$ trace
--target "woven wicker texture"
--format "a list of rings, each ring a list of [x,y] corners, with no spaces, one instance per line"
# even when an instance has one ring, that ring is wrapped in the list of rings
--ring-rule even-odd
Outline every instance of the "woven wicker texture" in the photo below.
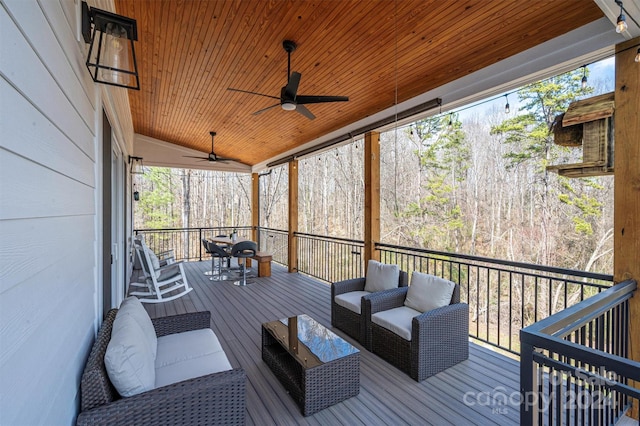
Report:
[[[358,394],[360,389],[360,357],[358,352],[312,368],[305,368],[286,351],[264,326],[262,332],[262,358],[295,401],[304,416],[308,416],[328,407]]]
[[[450,305],[439,308],[424,313],[412,319],[412,340],[408,341],[388,330],[374,323],[370,323],[371,341],[372,351],[379,356],[408,374],[415,380],[421,381],[467,359],[469,355],[468,329],[469,325],[469,310],[467,304],[459,303],[460,297],[460,287],[456,284]],[[371,314],[402,306],[406,297],[407,289],[399,289],[370,297],[367,301]]]
[[[243,369],[235,369],[199,377],[159,388],[127,398],[121,398],[113,388],[104,368],[104,356],[111,334],[111,329],[117,310],[111,310],[107,315],[92,349],[81,380],[82,410],[77,420],[77,425],[240,425],[245,423],[246,375]],[[168,317],[153,320],[158,336],[179,332],[209,327],[210,319],[209,311]]]
[[[341,330],[361,343],[366,349],[371,350],[371,343],[369,330],[370,328],[369,324],[370,316],[364,301],[361,304],[361,314],[356,313],[335,303],[335,296],[346,293],[356,291],[363,291],[366,283],[365,278],[357,278],[333,283],[331,287],[331,320],[332,326]],[[400,271],[398,286],[406,288],[408,283],[408,275],[405,271]],[[386,293],[384,292],[379,292],[373,294]],[[370,295],[364,297],[370,297]]]

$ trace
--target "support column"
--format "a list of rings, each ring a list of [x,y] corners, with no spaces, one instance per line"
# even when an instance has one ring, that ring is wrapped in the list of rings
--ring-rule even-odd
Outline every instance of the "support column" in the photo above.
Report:
[[[365,202],[364,206],[365,210],[364,215],[364,260],[365,270],[369,259],[380,260],[380,255],[379,251],[375,250],[375,243],[380,241],[380,132],[370,132],[365,134],[364,161],[364,178]]]
[[[634,279],[640,283],[640,111],[640,64],[633,61],[640,43],[640,37],[616,46],[615,69],[615,85],[614,174],[615,178],[614,189],[614,279],[615,283],[629,279]],[[629,322],[630,320],[629,357],[636,361],[640,361],[640,292],[636,291],[635,295],[630,300]],[[635,402],[632,412],[633,418],[638,419],[638,401]],[[636,382],[634,386],[640,389],[640,383]]]
[[[260,214],[260,203],[259,190],[260,186],[259,177],[258,173],[252,173],[252,180],[251,203],[251,210],[252,214],[251,218],[252,234],[252,240],[259,243],[258,239],[259,233],[257,228],[260,226],[259,220]]]
[[[294,234],[294,233],[298,231],[298,161],[294,160],[289,163],[289,197],[288,201],[289,217],[288,242],[288,272],[297,272],[298,257],[297,244],[297,239]]]

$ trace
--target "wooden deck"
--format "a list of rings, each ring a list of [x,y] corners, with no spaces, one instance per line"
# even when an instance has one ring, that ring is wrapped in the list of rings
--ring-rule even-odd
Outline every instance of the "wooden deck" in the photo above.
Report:
[[[517,400],[519,384],[519,363],[514,360],[472,343],[468,360],[419,383],[364,348],[336,328],[332,330],[351,342],[361,350],[361,386],[359,395],[308,417],[303,417],[295,403],[261,359],[261,323],[304,313],[309,314],[325,326],[330,327],[330,289],[327,284],[300,274],[290,274],[282,267],[274,263],[271,278],[252,278],[253,283],[245,287],[234,286],[231,281],[211,282],[203,273],[210,265],[209,261],[185,263],[185,268],[190,284],[195,289],[190,294],[174,301],[156,305],[145,305],[152,318],[186,312],[209,310],[212,314],[212,328],[220,340],[232,365],[243,368],[247,374],[247,425],[264,425],[268,424],[289,425],[307,424],[316,425],[375,425],[379,424],[400,425],[451,425],[491,424],[518,425],[520,408],[516,405],[497,405],[492,398]]]

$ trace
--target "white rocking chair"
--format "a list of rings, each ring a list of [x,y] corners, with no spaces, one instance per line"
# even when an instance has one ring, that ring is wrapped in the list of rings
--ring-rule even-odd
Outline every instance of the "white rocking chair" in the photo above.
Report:
[[[136,253],[140,262],[145,279],[145,283],[141,285],[147,290],[143,291],[134,291],[129,294],[138,296],[141,302],[146,303],[159,303],[177,299],[183,296],[193,290],[188,284],[186,276],[181,262],[168,263],[155,269],[154,264],[151,259],[151,251],[146,245],[142,239],[136,241]]]

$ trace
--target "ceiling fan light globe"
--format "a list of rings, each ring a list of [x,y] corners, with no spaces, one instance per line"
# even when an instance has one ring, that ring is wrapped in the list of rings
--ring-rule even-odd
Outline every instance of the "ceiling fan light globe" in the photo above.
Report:
[[[291,102],[283,102],[281,105],[282,109],[288,111],[292,111],[296,109],[296,104]]]

